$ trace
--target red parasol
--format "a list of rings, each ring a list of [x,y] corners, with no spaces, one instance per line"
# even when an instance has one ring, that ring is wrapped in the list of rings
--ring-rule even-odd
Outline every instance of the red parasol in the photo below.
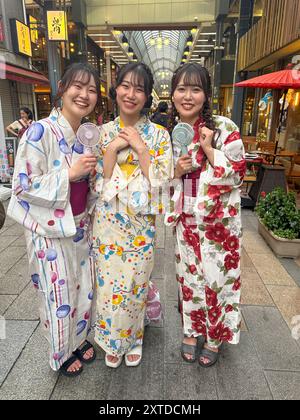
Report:
[[[277,130],[280,135],[283,118],[285,101],[288,89],[296,89],[300,88],[300,70],[295,67],[294,69],[292,64],[289,64],[285,70],[270,73],[249,79],[235,84],[236,87],[250,87],[272,89],[284,89],[284,95],[283,102],[281,110],[280,119],[278,130]],[[278,141],[276,141],[275,154],[277,150]]]

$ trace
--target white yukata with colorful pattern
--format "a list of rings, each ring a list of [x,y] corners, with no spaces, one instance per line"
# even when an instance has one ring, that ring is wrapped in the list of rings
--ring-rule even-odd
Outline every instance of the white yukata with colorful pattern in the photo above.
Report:
[[[135,127],[148,148],[151,159],[149,172],[150,184],[140,168],[137,154],[129,147],[119,152],[111,179],[104,182],[103,177],[103,154],[109,143],[115,139],[122,127],[119,118],[103,126],[102,141],[103,145],[99,152],[99,162],[97,178],[95,186],[100,195],[96,205],[96,209],[93,227],[93,238],[96,267],[96,286],[97,294],[96,307],[97,317],[95,325],[95,340],[106,353],[116,356],[121,356],[136,346],[143,343],[145,311],[148,291],[149,280],[153,267],[154,260],[155,214],[163,211],[155,197],[151,193],[168,183],[173,176],[173,166],[171,142],[168,132],[162,127],[156,125],[143,116]]]
[[[86,338],[90,327],[91,313],[94,283],[94,268],[89,237],[89,220],[88,211],[74,218],[70,202],[70,186],[68,172],[70,166],[83,152],[83,148],[77,140],[74,132],[67,120],[58,111],[53,111],[49,117],[31,125],[22,138],[18,150],[13,181],[13,193],[8,210],[8,215],[24,226],[31,280],[38,293],[40,315],[43,331],[50,345],[50,367],[56,371],[65,362]],[[89,195],[87,208],[93,203]]]

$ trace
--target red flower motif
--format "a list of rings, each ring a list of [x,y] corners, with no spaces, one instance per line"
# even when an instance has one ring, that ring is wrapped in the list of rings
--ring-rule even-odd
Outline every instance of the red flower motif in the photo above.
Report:
[[[197,273],[197,269],[195,265],[190,265],[189,268],[190,273],[193,275],[195,275]]]
[[[241,287],[241,281],[239,276],[238,278],[234,283],[232,289],[234,291],[238,291]]]
[[[217,306],[218,301],[217,298],[217,293],[211,289],[207,286],[205,286],[206,303],[208,307],[213,307]]]
[[[175,217],[172,216],[168,217],[167,222],[169,223],[173,223],[175,219],[173,218]]]
[[[201,165],[203,161],[204,155],[204,153],[202,148],[200,148],[197,153],[196,156],[196,160],[199,165]]]
[[[211,339],[220,341],[220,338],[223,331],[224,326],[221,322],[216,325],[211,326],[209,329],[208,334]]]
[[[236,236],[232,235],[232,236],[227,237],[225,242],[224,242],[223,246],[226,251],[237,251],[239,248],[239,240]]]
[[[191,312],[190,316],[192,321],[196,322],[197,323],[206,322],[206,318],[205,311],[201,309],[197,310],[196,312],[196,310],[192,311]]]
[[[234,141],[242,139],[241,138],[240,133],[237,131],[235,131],[231,133],[227,138],[224,143],[225,145],[229,144]]]
[[[215,204],[211,211],[210,212],[208,216],[209,218],[214,219],[222,219],[224,216],[224,208],[223,204],[219,199]]]
[[[180,277],[177,273],[176,278],[176,279],[180,284],[184,284],[184,277]]]
[[[237,268],[239,263],[240,257],[240,255],[236,252],[235,251],[230,254],[227,254],[225,258],[225,266],[226,270],[235,269]]]
[[[264,191],[263,190],[260,194],[261,197],[264,198],[266,197],[266,192]]]
[[[233,338],[233,333],[228,327],[224,327],[221,333],[220,337],[220,341],[227,341],[227,342],[232,340]]]
[[[214,200],[218,199],[220,197],[221,193],[222,186],[214,186],[210,185],[208,188],[208,192],[207,193],[209,197],[210,198]]]
[[[246,170],[246,160],[244,159],[242,160],[237,162],[233,161],[231,161],[232,167],[234,171],[240,175],[241,179],[244,177]]]
[[[222,176],[223,176],[225,172],[225,168],[220,166],[215,166],[214,169],[214,177],[218,178],[222,178]]]
[[[237,214],[237,209],[235,207],[231,206],[229,206],[229,213],[231,217],[236,216]]]
[[[198,244],[199,246],[199,235],[192,232],[190,231],[192,230],[185,229],[183,233],[184,240],[188,243],[187,244],[193,247],[196,247]]]
[[[183,286],[182,289],[183,296],[183,300],[187,302],[193,299],[193,290],[187,287],[188,286]]]
[[[193,324],[192,322],[192,329],[196,331],[198,333],[204,336],[206,336],[207,333],[206,326],[205,324],[199,323],[194,322]]]
[[[233,307],[232,305],[228,304],[227,306],[226,304],[225,311],[227,313],[232,312],[234,308]]]
[[[212,307],[208,312],[208,317],[211,324],[215,325],[222,314],[222,310],[220,306],[214,306],[216,307]]]
[[[230,231],[224,227],[226,226],[219,222],[214,225],[210,225],[206,226],[206,231],[205,235],[207,239],[215,241],[219,243],[223,243],[230,234]]]

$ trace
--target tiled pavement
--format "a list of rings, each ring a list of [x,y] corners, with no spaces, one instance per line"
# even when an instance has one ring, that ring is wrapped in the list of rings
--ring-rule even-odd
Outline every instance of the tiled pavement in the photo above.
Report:
[[[38,316],[35,301],[35,292],[27,276],[27,260],[22,228],[8,218],[0,234],[0,314],[6,318],[7,340],[0,340],[0,399],[119,399],[123,400],[136,399],[166,400],[177,399],[300,399],[300,340],[293,339],[291,333],[291,319],[300,313],[300,260],[277,259],[257,232],[256,219],[251,211],[243,210],[244,238],[242,261],[243,280],[242,299],[243,325],[240,344],[236,346],[225,345],[217,365],[207,370],[196,364],[188,365],[180,357],[181,332],[179,315],[177,311],[177,286],[175,281],[173,239],[171,231],[163,227],[162,220],[158,220],[158,232],[155,268],[153,274],[154,281],[160,288],[165,314],[164,326],[146,328],[143,361],[139,367],[132,369],[122,366],[114,371],[105,366],[102,352],[98,350],[98,359],[92,366],[86,366],[82,375],[73,380],[59,376],[48,368],[47,344],[40,334]]]

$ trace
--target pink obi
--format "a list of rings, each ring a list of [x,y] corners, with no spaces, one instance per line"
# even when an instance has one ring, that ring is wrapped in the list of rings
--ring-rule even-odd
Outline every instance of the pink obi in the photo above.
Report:
[[[77,216],[85,212],[87,204],[87,195],[89,190],[89,186],[88,181],[87,179],[76,182],[70,182],[70,202],[73,214],[73,216]]]
[[[184,195],[187,196],[192,197],[196,197],[197,195],[198,188],[200,175],[201,173],[201,167],[195,171],[187,174],[182,177],[183,181],[184,189]]]

